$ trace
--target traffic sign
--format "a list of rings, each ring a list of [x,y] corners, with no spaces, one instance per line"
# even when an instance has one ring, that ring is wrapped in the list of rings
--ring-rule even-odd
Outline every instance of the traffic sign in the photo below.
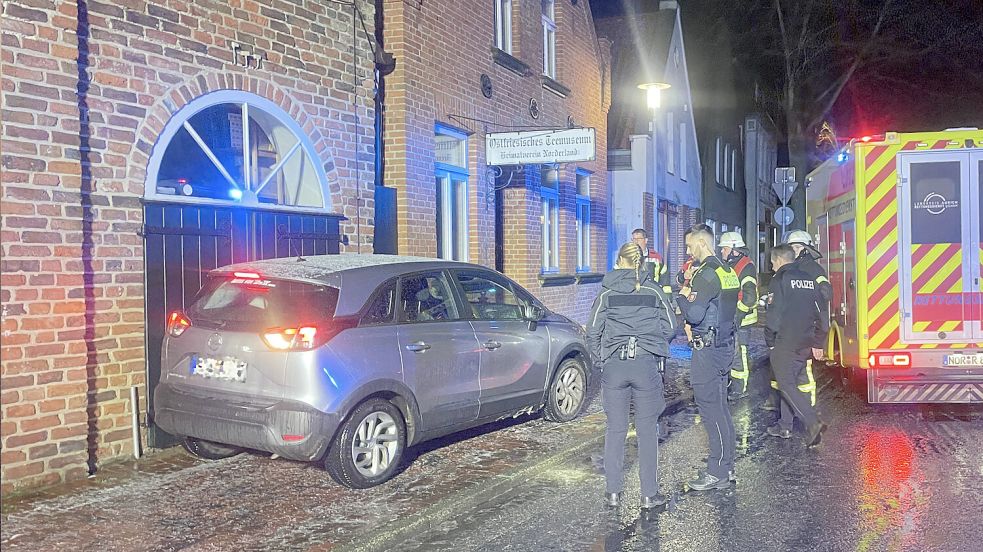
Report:
[[[775,175],[774,182],[788,182],[795,181],[796,177],[795,171],[795,167],[776,167],[775,171]]]
[[[791,198],[797,188],[798,183],[793,181],[788,182],[776,182],[772,183],[772,187],[781,202],[787,203]]]
[[[786,226],[790,224],[794,219],[794,213],[792,209],[787,206],[783,206],[778,209],[774,212],[774,220],[777,225]]]

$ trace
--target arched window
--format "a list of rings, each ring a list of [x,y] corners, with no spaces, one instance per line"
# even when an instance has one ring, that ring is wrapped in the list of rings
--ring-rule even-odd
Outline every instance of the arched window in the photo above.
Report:
[[[325,173],[310,141],[298,124],[275,103],[253,94],[239,91],[224,90],[207,94],[192,101],[172,117],[158,139],[148,168],[147,197],[197,203],[232,203],[250,206],[277,205],[311,209],[330,208],[330,197],[327,191]]]

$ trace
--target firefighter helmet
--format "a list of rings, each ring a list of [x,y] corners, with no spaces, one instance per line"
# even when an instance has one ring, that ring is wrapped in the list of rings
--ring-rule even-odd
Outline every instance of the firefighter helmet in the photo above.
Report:
[[[721,235],[719,242],[719,247],[730,247],[732,248],[747,247],[741,235],[737,232],[726,232]]]
[[[800,244],[809,246],[813,245],[813,238],[808,232],[801,230],[795,230],[788,234],[785,240],[785,244]]]

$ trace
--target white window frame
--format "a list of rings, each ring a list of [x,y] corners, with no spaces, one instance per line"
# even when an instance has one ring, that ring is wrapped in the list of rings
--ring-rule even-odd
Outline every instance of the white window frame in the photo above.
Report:
[[[540,190],[542,210],[541,227],[542,244],[541,267],[543,273],[555,273],[559,271],[559,169],[544,168],[542,172],[553,171],[556,178],[557,186],[553,188],[541,183]]]
[[[494,0],[495,33],[495,47],[509,54],[512,54],[512,0]]]
[[[715,163],[715,182],[720,185],[723,172],[722,169],[722,139],[718,136],[715,142],[716,146]]]
[[[198,97],[189,102],[170,118],[159,135],[147,167],[144,194],[145,198],[177,203],[189,203],[199,205],[229,205],[254,206],[302,212],[330,212],[332,208],[327,176],[323,167],[323,161],[303,128],[282,108],[266,98],[247,92],[235,90],[219,90]],[[220,104],[235,104],[240,106],[244,122],[249,120],[249,109],[255,108],[272,117],[281,125],[291,132],[296,141],[287,151],[283,151],[281,159],[262,182],[234,182],[214,156],[208,156],[223,176],[243,194],[240,199],[219,200],[211,198],[159,193],[157,185],[162,161],[171,141],[181,129],[193,128],[189,120],[201,111]],[[322,199],[320,207],[260,203],[258,195],[290,158],[300,154],[306,156],[313,166]],[[249,154],[244,161],[244,173],[250,179],[252,171],[249,167]],[[244,125],[243,140],[245,145],[249,143],[248,125]]]
[[[437,256],[443,259],[467,262],[469,246],[469,168],[435,162],[435,186],[439,186],[439,194],[435,188],[435,196],[441,198],[437,208],[437,214],[440,227]],[[465,132],[437,123],[435,127],[435,135],[449,136],[462,141],[464,146],[464,159],[468,160],[468,137]]]
[[[544,57],[543,74],[548,77],[556,80],[556,35],[557,27],[555,21],[555,0],[541,0],[543,11],[542,17]]]
[[[730,179],[730,190],[736,190],[736,169],[737,153],[736,148],[731,150],[731,155],[730,166],[731,170]]]
[[[674,113],[668,110],[667,115],[667,172],[674,175],[676,171],[676,154],[675,131]]]
[[[577,183],[576,209],[577,261],[577,272],[591,272],[591,209],[590,184],[591,172],[583,169],[578,169],[576,173]],[[582,187],[582,179],[586,179],[586,188]],[[580,193],[586,189],[587,194]]]
[[[685,121],[680,123],[679,128],[679,140],[680,159],[679,176],[681,180],[686,181],[687,179],[688,155],[688,150],[687,145],[688,141],[687,136],[687,125]]]
[[[731,187],[729,180],[731,173],[730,166],[731,152],[731,148],[730,144],[725,144],[724,148],[723,163],[723,187],[730,189]]]

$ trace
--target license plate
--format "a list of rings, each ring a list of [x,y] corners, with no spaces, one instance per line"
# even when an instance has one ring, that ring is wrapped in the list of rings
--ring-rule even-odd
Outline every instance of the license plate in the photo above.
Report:
[[[943,366],[983,366],[983,353],[967,354],[963,354],[955,354],[945,355],[943,362]]]
[[[230,381],[244,382],[246,377],[246,362],[230,357],[218,359],[219,358],[197,357],[192,373],[207,378]]]

